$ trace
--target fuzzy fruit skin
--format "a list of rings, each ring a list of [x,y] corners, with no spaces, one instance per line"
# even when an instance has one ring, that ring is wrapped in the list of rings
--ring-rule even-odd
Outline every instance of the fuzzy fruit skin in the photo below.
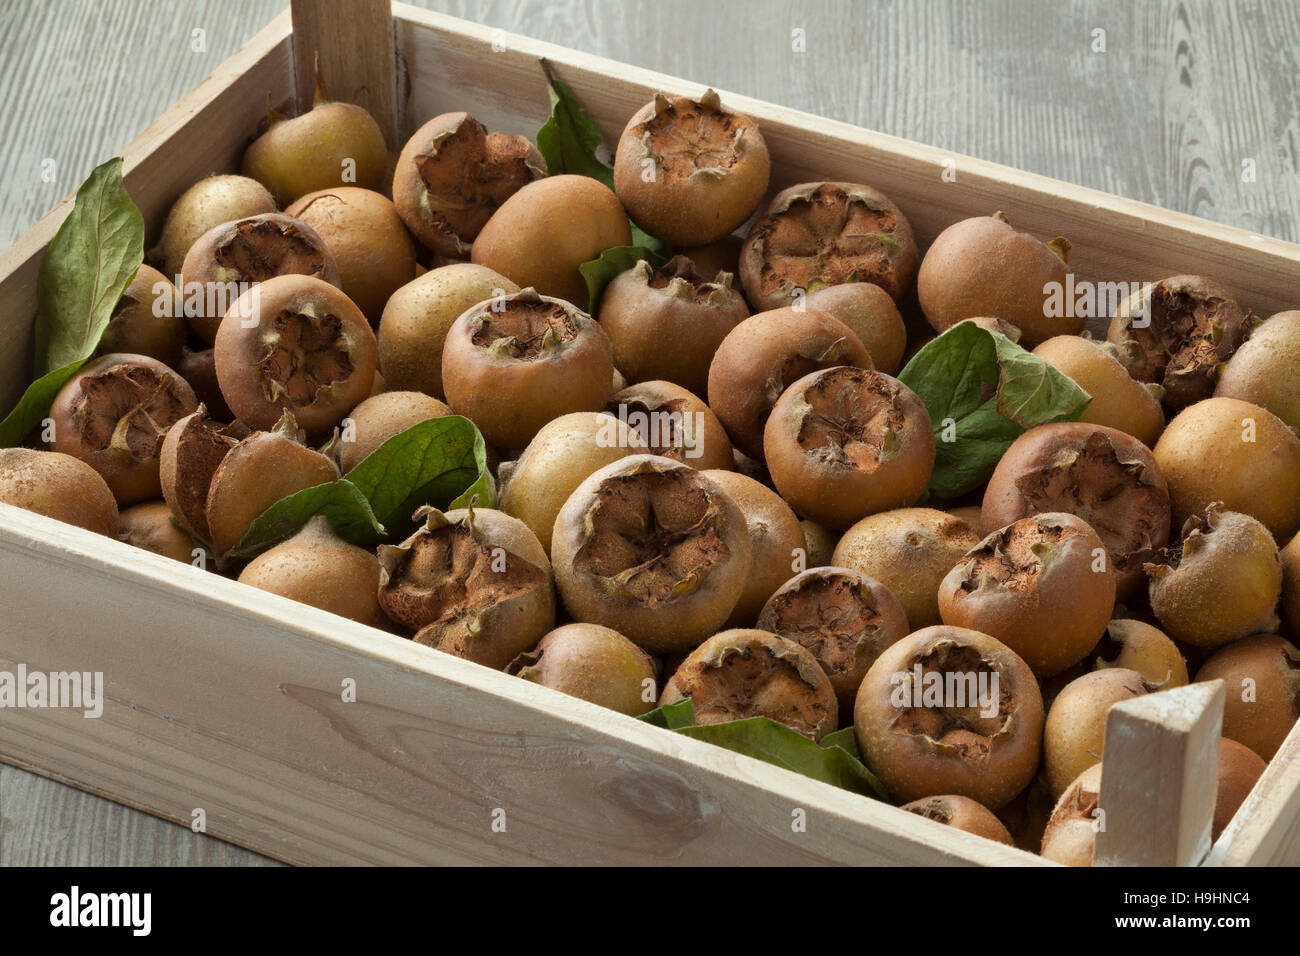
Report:
[[[1097,819],[1093,812],[1098,809],[1103,769],[1101,763],[1096,763],[1082,772],[1061,794],[1044,830],[1040,852],[1044,858],[1063,865],[1077,867],[1090,867],[1093,863],[1095,847]]]
[[[828,313],[846,325],[857,335],[869,352],[875,368],[894,377],[901,370],[907,345],[907,333],[905,324],[894,301],[884,289],[870,282],[857,282],[825,287],[809,294],[803,302],[806,307]]]
[[[933,470],[936,448],[928,411],[918,396],[907,386],[882,372],[838,366],[814,372],[793,383],[780,397],[767,420],[764,433],[764,456],[775,486],[801,515],[837,530],[846,529],[865,516],[913,504],[923,494]]]
[[[156,250],[151,255],[151,262],[156,255],[159,267],[168,279],[173,281],[181,273],[184,260],[189,248],[207,231],[221,224],[253,216],[278,211],[275,201],[268,190],[253,178],[224,173],[201,180],[182,193],[169,210]]]
[[[393,197],[403,221],[424,246],[445,257],[463,258],[494,211],[520,187],[547,174],[546,164],[536,147],[523,136],[489,132],[466,112],[451,112],[434,117],[417,130],[403,148],[394,168]]]
[[[794,566],[799,553],[805,546],[804,536],[797,517],[786,502],[774,491],[753,479],[733,471],[719,470],[703,472],[738,505],[744,514],[749,531],[752,558],[751,571],[741,595],[726,622],[728,628],[752,626],[771,595],[795,574]]]
[[[419,392],[387,391],[367,398],[354,408],[344,423],[351,422],[351,429],[344,431],[339,454],[340,468],[345,474],[389,439],[424,421],[444,417],[451,414],[450,408],[436,399]]]
[[[1293,310],[1275,314],[1253,330],[1224,366],[1216,384],[1214,396],[1234,398],[1264,407],[1292,428],[1300,428],[1300,387],[1293,372],[1300,364],[1300,311]]]
[[[1162,385],[1164,407],[1171,415],[1211,395],[1221,366],[1239,346],[1250,328],[1247,316],[1225,288],[1202,276],[1178,275],[1141,288],[1115,310],[1106,338],[1117,347],[1117,358],[1138,381]]]
[[[989,810],[979,803],[967,797],[956,795],[937,795],[906,803],[899,808],[947,826],[1007,845],[1014,845],[1011,835],[1004,824]]]
[[[707,391],[708,403],[727,430],[733,444],[751,458],[763,460],[764,429],[771,410],[788,387],[810,372],[838,365],[872,369],[871,358],[864,345],[849,328],[826,313],[810,309],[782,308],[756,314],[738,324],[720,343],[710,365]]]
[[[761,630],[751,629],[730,629],[714,635],[689,654],[667,682],[659,702],[661,707],[688,697],[692,698],[697,724],[704,725],[763,715],[783,724],[816,741],[836,729],[838,708],[835,693],[827,676],[810,653],[798,643]]]
[[[0,449],[0,502],[30,511],[110,537],[117,537],[119,530],[119,514],[117,502],[103,477],[89,465],[75,457],[57,452],[17,448]]]
[[[724,427],[710,408],[697,395],[678,385],[665,381],[647,381],[624,387],[610,395],[605,412],[628,423],[642,438],[653,441],[652,453],[680,461],[698,470],[734,470],[733,448]]]
[[[336,480],[339,476],[335,464],[324,455],[301,444],[289,435],[278,431],[257,432],[240,441],[224,455],[213,474],[208,491],[205,511],[209,534],[208,542],[219,560],[237,543],[259,515],[278,500],[306,488]]]
[[[697,395],[706,393],[711,358],[731,330],[750,315],[742,294],[731,287],[731,278],[727,273],[708,280],[694,271],[688,260],[678,256],[658,270],[644,260],[611,280],[601,299],[598,317],[612,344],[615,364],[631,384],[659,379],[673,382]]]
[[[186,323],[176,314],[178,302],[175,288],[170,279],[148,265],[141,265],[119,302],[100,340],[97,350],[99,354],[126,353],[147,355],[178,371],[186,336]]]
[[[51,449],[80,458],[101,474],[121,507],[160,497],[159,452],[167,429],[197,408],[197,400],[188,383],[167,366],[147,356],[114,352],[89,362],[58,391],[48,414],[55,424]],[[106,383],[129,381],[138,383],[130,388]],[[129,418],[131,423],[128,429],[119,429],[119,423]]]
[[[837,695],[841,723],[851,723],[857,690],[870,667],[885,649],[909,633],[907,617],[899,600],[880,582],[846,568],[814,567],[791,578],[771,595],[758,615],[756,628],[795,641],[810,651],[826,673]]]
[[[279,276],[263,281],[239,297],[223,319],[213,348],[219,385],[229,407],[241,421],[256,429],[271,429],[287,408],[310,437],[323,437],[370,394],[377,360],[376,338],[363,312],[336,286],[308,276]],[[314,351],[315,375],[304,363],[302,339]],[[341,365],[345,354],[350,368]]]
[[[1101,541],[1091,527],[1071,514],[1049,513],[1026,517],[988,536],[945,576],[938,591],[939,608],[945,624],[981,631],[997,638],[1022,657],[1039,678],[1055,675],[1081,660],[1098,642],[1110,618],[1115,601],[1115,578]],[[1100,553],[1101,571],[1096,569]]]
[[[1123,668],[1111,668],[1085,674],[1066,685],[1056,697],[1047,716],[1044,738],[1044,766],[1053,794],[1059,797],[1082,772],[1102,759],[1107,714],[1113,704],[1145,695],[1156,689],[1140,673]]]
[[[1153,450],[1155,460],[1167,480],[1176,524],[1204,511],[1212,502],[1221,502],[1224,509],[1247,514],[1262,522],[1277,539],[1284,541],[1300,522],[1300,439],[1274,414],[1259,406],[1233,398],[1215,397],[1191,405],[1169,423]],[[1252,422],[1254,441],[1246,441]]]
[[[1117,574],[1117,595],[1121,600],[1139,591],[1145,583],[1142,561],[1169,541],[1170,528],[1170,490],[1152,452],[1127,433],[1105,426],[1076,423],[1058,423],[1034,427],[1016,439],[1000,459],[986,487],[982,505],[982,527],[992,532],[1028,515],[1044,511],[1067,511],[1091,525],[1105,544]]]
[[[1212,826],[1211,841],[1217,841],[1268,766],[1263,759],[1251,749],[1227,737],[1222,737],[1220,741],[1216,796]]]
[[[569,301],[581,308],[588,306],[588,292],[578,266],[599,256],[608,247],[631,245],[631,230],[626,214],[614,193],[594,178],[564,173],[538,180],[523,187],[499,207],[475,239],[470,260],[508,277],[520,287],[533,287],[541,294]]]
[[[448,403],[455,412],[472,420],[490,444],[508,450],[522,450],[546,423],[565,413],[601,410],[608,396],[614,369],[609,342],[601,328],[590,316],[566,302],[525,289],[497,303],[481,303],[462,314],[449,330],[443,352],[443,381]],[[522,316],[531,327],[513,326],[514,315]],[[558,323],[568,329],[562,335],[554,333]],[[534,339],[540,344],[536,351],[527,350]]]
[[[614,157],[614,189],[633,220],[646,232],[674,246],[697,246],[717,241],[743,224],[757,207],[766,192],[770,175],[770,157],[759,128],[749,117],[723,109],[716,94],[711,89],[698,101],[659,94],[631,117],[620,138]],[[649,182],[644,178],[650,171],[654,174]]]
[[[574,412],[557,417],[542,427],[521,455],[509,468],[500,493],[500,510],[526,523],[549,555],[556,517],[570,495],[592,472],[646,448],[639,436],[620,422],[598,412]]]
[[[939,626],[922,628],[886,649],[868,671],[857,693],[854,716],[855,734],[864,759],[895,799],[908,802],[945,793],[965,796],[994,811],[1002,807],[1028,786],[1037,769],[1042,743],[1043,713],[1040,690],[1027,665],[1009,648],[985,634],[961,628]],[[928,706],[900,707],[895,699],[913,682],[900,683],[896,675],[913,675],[915,665],[933,657],[953,661],[964,674],[968,662],[998,676],[999,714],[981,717],[978,704],[965,708],[962,718],[949,722],[939,708]],[[986,689],[992,691],[992,677],[988,677]],[[949,672],[940,667],[926,672]]]
[[[887,197],[866,185],[842,182],[808,182],[789,187],[776,195],[749,231],[741,251],[739,269],[747,299],[756,310],[771,310],[795,305],[801,297],[825,287],[858,282],[879,284],[897,303],[910,291],[917,270],[918,252],[909,221]]]
[[[654,708],[657,696],[654,664],[650,656],[617,631],[595,624],[573,623],[555,629],[545,635],[534,650],[520,655],[507,668],[508,673],[630,716],[638,716]]]
[[[1195,683],[1224,679],[1226,687],[1223,734],[1248,747],[1267,762],[1273,758],[1300,716],[1300,652],[1294,644],[1277,635],[1255,635],[1232,643],[1220,649],[1203,664],[1196,674]]]
[[[556,606],[551,564],[538,540],[521,521],[494,509],[456,509],[442,514],[429,507],[416,511],[416,518],[427,522],[398,547],[381,545],[378,554],[381,566],[379,602],[388,618],[414,633],[413,642],[498,670],[534,647],[555,626]]]
[[[579,621],[603,624],[621,632],[653,655],[691,650],[720,629],[740,598],[751,571],[752,558],[749,532],[743,511],[712,479],[682,464],[662,457],[638,454],[625,457],[590,474],[569,497],[555,519],[551,549],[557,585],[569,613]],[[642,514],[652,515],[657,528],[699,525],[714,543],[707,559],[682,552],[683,565],[672,569],[678,585],[665,595],[649,588],[642,594],[614,580],[618,573],[637,565],[630,546],[624,560],[611,560],[609,567],[576,559],[592,555],[602,535],[615,527],[613,520],[597,525],[597,518],[640,487],[658,504]],[[662,553],[658,544],[646,544],[646,553]]]
[[[456,263],[431,270],[404,285],[393,293],[384,308],[378,331],[379,362],[389,389],[422,392],[445,401],[442,371],[442,354],[448,331],[459,317],[472,306],[489,299],[519,292],[519,286],[493,270],[470,263]]]
[[[386,303],[393,292],[414,278],[417,263],[415,245],[389,199],[376,191],[352,187],[337,187],[304,195],[286,209],[286,214],[308,224],[319,235],[334,258],[339,271],[341,288],[374,325],[378,324]]]
[[[1159,400],[1150,388],[1134,380],[1124,367],[1104,345],[1075,335],[1054,336],[1039,344],[1032,352],[1072,379],[1093,398],[1078,420],[1082,422],[1112,427],[1131,435],[1148,447],[1156,442],[1165,424],[1164,414]]]
[[[219,224],[198,238],[186,254],[181,273],[181,292],[185,316],[192,331],[207,344],[214,342],[225,313],[234,303],[229,293],[223,300],[216,294],[232,284],[261,282],[278,275],[309,275],[341,288],[341,278],[337,264],[322,238],[307,224],[277,212]]]
[[[1027,233],[1017,231],[999,215],[966,219],[947,227],[934,241],[922,261],[917,276],[917,291],[922,309],[933,328],[941,333],[964,318],[993,315],[1020,328],[1027,347],[1057,335],[1077,334],[1085,327],[1085,316],[1048,317],[1045,285],[1053,282],[1065,287],[1067,268],[1065,261],[1050,247]]]
[[[850,568],[882,582],[902,603],[911,628],[918,629],[942,623],[938,602],[938,589],[944,577],[981,538],[967,523],[942,512],[926,508],[906,508],[881,513],[862,519],[844,533],[834,551],[832,565]]]
[[[1198,647],[1215,648],[1251,634],[1275,631],[1279,623],[1275,612],[1283,584],[1283,569],[1276,544],[1266,528],[1253,518],[1234,512],[1221,512],[1213,505],[1204,516],[1193,517],[1185,524],[1180,547],[1164,560],[1145,565],[1150,579],[1150,606],[1164,629],[1175,639]]]
[[[382,187],[388,165],[388,151],[382,132],[373,117],[359,105],[336,102],[321,102],[299,117],[276,121],[245,150],[241,174],[261,182],[280,204],[286,205],[308,193],[347,185],[377,190]],[[345,182],[342,177],[348,161],[355,173],[355,181]]]
[[[805,537],[806,565],[809,569],[824,567],[832,565],[835,548],[840,538],[839,534],[818,523],[806,520],[799,521]]]
[[[380,609],[377,596],[380,572],[379,562],[372,552],[345,542],[335,534],[325,516],[316,516],[291,538],[254,558],[239,575],[239,582],[369,625],[384,628],[388,622]]]
[[[1141,621],[1130,619],[1112,619],[1107,626],[1107,633],[1092,660],[1092,669],[1099,670],[1116,667],[1138,671],[1152,684],[1164,690],[1185,686],[1190,682],[1186,661],[1176,644],[1162,631]]]
[[[188,564],[192,563],[196,546],[194,539],[173,520],[170,508],[165,501],[152,501],[135,505],[122,511],[120,515],[121,539],[135,547]]]

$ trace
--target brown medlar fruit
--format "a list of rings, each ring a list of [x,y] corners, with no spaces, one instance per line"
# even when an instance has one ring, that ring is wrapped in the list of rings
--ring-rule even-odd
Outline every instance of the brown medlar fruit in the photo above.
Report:
[[[1085,423],[1108,426],[1130,434],[1149,447],[1154,444],[1165,424],[1160,398],[1160,386],[1144,385],[1133,379],[1115,356],[1115,347],[1075,335],[1061,335],[1048,339],[1033,350],[1034,354],[1070,378],[1092,397],[1078,420]]]
[[[174,369],[191,385],[199,402],[206,407],[211,417],[226,422],[232,421],[235,417],[227,405],[224,397],[221,393],[216,374],[214,350],[210,348],[197,351],[184,348],[180,362]]]
[[[261,282],[276,276],[297,275],[311,276],[335,286],[342,286],[337,264],[322,238],[307,224],[284,215],[271,213],[220,224],[201,236],[191,247],[182,266],[182,294],[185,315],[192,330],[207,343],[214,343],[224,316],[248,290],[240,287]]]
[[[872,367],[870,355],[855,334],[842,323],[822,311],[784,308],[755,315],[741,322],[723,340],[710,362],[707,402],[725,426],[734,444],[749,457],[763,459],[764,428],[773,406],[790,385],[811,372],[836,366]]]
[[[993,811],[1005,805],[1028,785],[1036,772],[1042,743],[1043,715],[1039,686],[1024,661],[1003,644],[985,634],[954,626],[925,627],[888,647],[866,673],[856,697],[854,723],[857,740],[865,762],[897,800],[910,801],[943,793],[970,797]]]
[[[1059,796],[1084,770],[1102,760],[1107,716],[1111,707],[1116,703],[1145,695],[1159,689],[1137,672],[1123,668],[1110,668],[1085,674],[1066,685],[1055,698],[1048,713],[1044,733],[1044,765],[1053,794]]]
[[[555,629],[544,636],[536,648],[519,655],[507,668],[507,673],[631,716],[638,716],[654,708],[658,696],[654,662],[644,651],[617,631],[591,623],[571,623]]]
[[[59,390],[48,413],[53,422],[52,450],[80,458],[101,474],[121,507],[161,496],[159,473],[159,452],[164,435],[175,422],[194,411],[198,403],[192,389],[180,376],[157,360],[141,355],[113,353],[89,362]]]
[[[1114,667],[1131,669],[1143,675],[1148,682],[1165,690],[1187,685],[1189,681],[1187,664],[1178,648],[1170,638],[1157,628],[1140,621],[1131,619],[1113,619],[1107,625],[1107,629],[1091,655],[1091,669],[1100,670]]]
[[[252,428],[271,428],[286,410],[311,437],[322,438],[370,393],[376,368],[377,340],[364,315],[338,287],[312,277],[292,275],[269,278],[240,296],[223,320],[214,345],[216,371],[223,396],[236,416]]]
[[[1037,426],[1022,434],[1004,453],[989,480],[982,504],[982,527],[999,529],[1027,515],[1061,511],[1082,518],[1099,535],[1109,554],[1116,574],[1117,596],[1122,599],[1139,591],[1145,580],[1142,563],[1168,542],[1170,529],[1170,493],[1164,477],[1150,451],[1132,436],[1111,427],[1078,423],[1060,423]]]
[[[208,418],[206,407],[200,404],[196,411],[176,422],[164,437],[159,455],[161,493],[178,525],[202,541],[211,540],[206,515],[208,495],[214,473],[229,451],[243,438],[248,437],[247,429],[237,427],[228,427]]]
[[[263,185],[250,177],[224,174],[207,177],[191,186],[173,203],[166,217],[157,247],[151,252],[150,261],[156,260],[163,273],[171,282],[181,275],[185,256],[189,249],[205,233],[220,224],[277,211],[275,200]]]
[[[1282,587],[1283,572],[1277,545],[1266,527],[1251,517],[1210,506],[1203,515],[1193,516],[1185,523],[1179,543],[1163,551],[1156,562],[1144,564],[1150,580],[1149,590],[1151,607],[1161,625],[1175,639],[1198,647],[1215,648],[1251,634],[1273,632],[1279,625],[1276,611]]]
[[[813,656],[798,643],[761,630],[733,629],[715,634],[688,655],[666,684],[660,700],[661,707],[691,697],[696,725],[707,725],[754,717],[765,717],[783,724],[816,741],[837,728],[837,704],[833,686]]]
[[[952,795],[938,795],[921,799],[903,805],[899,808],[938,823],[1008,845],[1014,845],[1011,835],[1006,826],[989,810],[981,804],[964,796]]]
[[[597,317],[611,341],[615,364],[631,384],[651,380],[669,380],[696,394],[703,394],[707,388],[710,363],[721,342],[734,327],[750,315],[742,295],[731,287],[731,274],[722,273],[710,279],[697,272],[689,260],[679,255],[657,270],[644,260],[616,277],[605,288]]]
[[[1277,635],[1255,635],[1229,644],[1215,652],[1199,669],[1194,679],[1197,683],[1223,679],[1226,684],[1222,734],[1248,747],[1266,761],[1272,760],[1300,717],[1300,651],[1292,643]]]
[[[119,531],[119,515],[117,502],[103,477],[84,461],[66,454],[22,448],[0,448],[0,502],[115,538]]]
[[[356,406],[344,421],[338,446],[340,470],[345,474],[391,438],[422,422],[450,415],[451,411],[443,402],[419,392],[391,391],[370,396]]]
[[[1266,762],[1251,749],[1227,737],[1220,737],[1216,797],[1212,822],[1211,840],[1216,842],[1233,818],[1267,768]]]
[[[607,401],[605,411],[624,423],[639,435],[651,453],[678,461],[700,470],[732,470],[734,466],[732,445],[722,424],[704,401],[683,387],[670,382],[652,380],[631,385],[613,393]]]
[[[1300,311],[1292,310],[1275,314],[1254,329],[1222,368],[1214,392],[1215,397],[1227,397],[1249,402],[1267,409],[1292,428],[1300,428],[1300,389],[1294,371],[1300,364]]]
[[[1096,836],[1101,826],[1100,799],[1103,765],[1096,762],[1084,771],[1065,788],[1052,811],[1042,838],[1041,854],[1044,858],[1066,866],[1089,867],[1093,864]]]
[[[1022,518],[985,538],[944,577],[937,594],[943,623],[980,631],[1000,640],[1023,658],[1037,677],[1049,677],[1078,662],[1096,646],[1112,614],[1115,596],[1115,580],[1105,548],[1094,530],[1078,517],[1063,513],[1043,513]]]
[[[530,649],[555,625],[555,599],[550,562],[537,539],[522,522],[500,511],[474,507],[443,512],[427,507],[419,509],[414,517],[424,525],[398,547],[381,545],[378,554],[382,568],[378,593],[380,605],[391,620],[415,633],[414,642],[499,670]]]
[[[849,327],[863,343],[871,357],[873,365],[879,371],[895,376],[902,367],[907,344],[907,330],[895,302],[885,290],[871,282],[854,282],[822,288],[807,295],[803,303],[807,308],[826,312]]]
[[[396,164],[393,185],[394,202],[401,219],[424,246],[445,257],[463,258],[492,214],[521,187],[547,175],[546,163],[536,148],[525,136],[488,132],[482,124],[465,112],[450,112],[435,117],[424,124],[407,141]]]
[[[1172,414],[1213,394],[1219,370],[1242,342],[1248,330],[1247,315],[1223,287],[1202,276],[1179,275],[1143,287],[1118,307],[1109,325],[1108,340],[1119,346],[1117,358],[1137,381],[1162,385],[1164,407]]]
[[[831,528],[845,529],[867,515],[914,504],[926,490],[934,464],[936,449],[930,418],[922,401],[910,388],[888,375],[867,369],[840,366],[814,372],[793,383],[779,398],[765,425],[764,456],[776,489],[801,514]]]
[[[179,526],[173,518],[169,505],[164,501],[151,501],[138,504],[123,510],[120,515],[120,539],[135,547],[188,564],[193,563],[197,546],[190,534]]]
[[[513,451],[524,448],[546,422],[568,412],[597,411],[604,407],[614,370],[609,341],[600,326],[588,315],[566,301],[541,295],[530,288],[473,306],[458,318],[448,333],[442,356],[442,379],[450,407],[473,421],[490,444]]]
[[[794,576],[772,594],[757,617],[757,628],[797,642],[812,654],[829,678],[837,696],[841,723],[850,723],[857,690],[870,667],[884,651],[910,632],[902,604],[881,582],[846,568],[817,567]]]
[[[931,326],[941,332],[969,317],[995,317],[1011,323],[1020,330],[1027,347],[1058,335],[1080,333],[1086,322],[1086,315],[1071,315],[1073,303],[1062,302],[1061,316],[1052,314],[1050,289],[1064,290],[1067,272],[1066,259],[1071,244],[1059,237],[1046,243],[1013,228],[1000,211],[994,215],[964,219],[944,229],[931,244],[917,274],[917,291],[922,309]]]
[[[614,190],[633,220],[646,232],[674,246],[702,245],[720,239],[742,225],[756,209],[767,190],[770,173],[770,154],[756,124],[747,116],[724,109],[717,93],[710,88],[699,100],[660,93],[631,117],[614,152]]]
[[[689,650],[722,627],[740,598],[750,573],[752,558],[749,532],[743,511],[711,478],[685,465],[656,455],[631,455],[593,472],[570,496],[556,518],[551,549],[557,584],[567,610],[578,620],[611,626],[652,654]]]
[[[881,286],[896,303],[909,291],[917,270],[918,250],[909,222],[891,201],[869,186],[840,182],[811,182],[789,187],[776,195],[748,233],[740,258],[740,273],[746,296],[754,309],[769,310],[791,306],[803,294],[811,294],[824,287],[866,281]]]
[[[177,291],[169,278],[147,265],[141,265],[116,306],[97,347],[97,354],[125,353],[149,356],[178,371],[186,336],[186,326],[179,314],[182,310]]]

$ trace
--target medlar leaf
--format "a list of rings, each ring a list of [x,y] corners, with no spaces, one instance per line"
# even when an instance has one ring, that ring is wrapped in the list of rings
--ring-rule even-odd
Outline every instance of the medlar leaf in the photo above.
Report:
[[[1040,424],[1078,420],[1092,397],[1063,373],[1002,335],[968,321],[955,325],[919,350],[897,377],[920,396],[929,413],[936,440],[936,459],[928,491],[943,498],[956,498],[986,482],[1006,449],[1025,431]]]
[[[222,560],[251,558],[292,537],[315,515],[326,515],[335,533],[345,540],[361,546],[371,546],[387,538],[385,527],[378,521],[367,499],[355,485],[344,479],[311,487],[279,500],[259,516]]]
[[[54,236],[42,262],[37,285],[38,308],[34,330],[36,379],[28,388],[17,405],[0,424],[0,448],[16,445],[46,417],[56,393],[94,353],[117,304],[144,259],[144,228],[142,216],[122,185],[122,158],[116,157],[96,168],[77,191],[73,208]]]

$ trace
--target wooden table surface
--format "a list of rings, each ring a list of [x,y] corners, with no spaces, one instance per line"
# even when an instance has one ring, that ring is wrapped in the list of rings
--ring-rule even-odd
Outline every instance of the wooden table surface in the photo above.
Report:
[[[1300,242],[1300,6],[1292,0],[1186,0],[1082,2],[925,0],[658,0],[651,4],[595,0],[421,1],[419,5],[744,94],[1286,239]],[[284,8],[286,0],[6,0],[0,7],[0,119],[0,247],[8,244]],[[274,861],[29,773],[0,764],[0,865],[117,864],[265,865]],[[794,54],[796,30],[806,49]]]

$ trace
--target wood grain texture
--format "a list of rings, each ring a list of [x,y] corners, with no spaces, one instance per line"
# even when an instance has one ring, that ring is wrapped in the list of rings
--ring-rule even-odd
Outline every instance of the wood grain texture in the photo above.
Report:
[[[397,113],[396,84],[391,3],[387,0],[293,0],[291,5],[293,25],[297,99],[300,111],[308,109],[313,102],[319,76],[330,99],[361,105],[376,119],[387,140],[390,149],[401,149],[398,133],[400,119]]]
[[[1300,9],[1294,3],[1080,3],[1057,5],[1047,17],[1035,3],[893,2],[751,0],[743,4],[666,0],[653,4],[465,2],[423,4],[451,14],[840,120],[1295,241],[1300,240],[1300,47]],[[121,147],[284,8],[284,0],[188,0],[165,5],[137,0],[12,0],[0,7],[0,102],[0,163],[8,176],[0,201],[0,246],[7,245],[63,197],[99,162]],[[186,847],[211,845],[234,861],[256,859],[176,827],[7,767],[0,767],[0,862],[16,863],[60,860],[59,842],[76,847],[76,862],[199,862]],[[1106,30],[1106,53],[1092,53],[1093,30]],[[792,51],[793,30],[804,30],[806,50]]]

